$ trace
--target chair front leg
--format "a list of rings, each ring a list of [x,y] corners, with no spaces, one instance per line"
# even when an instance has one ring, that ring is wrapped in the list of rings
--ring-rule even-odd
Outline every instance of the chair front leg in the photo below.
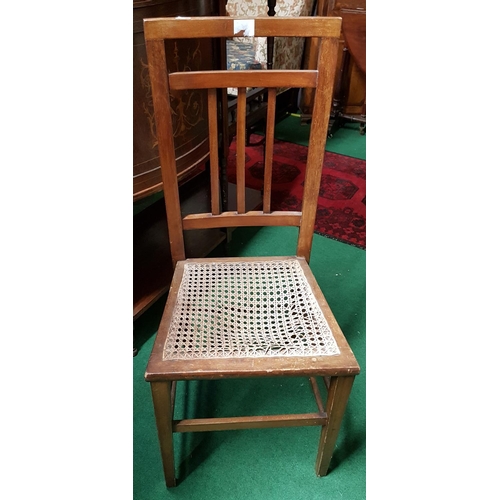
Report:
[[[328,392],[327,405],[326,403],[327,422],[322,428],[320,438],[319,448],[316,463],[316,474],[323,477],[327,474],[342,420],[354,380],[353,376],[349,377],[331,377]]]
[[[161,452],[164,474],[167,487],[176,487],[173,441],[172,421],[173,417],[172,412],[171,395],[172,381],[161,381],[159,382],[151,382],[151,386],[155,416]]]

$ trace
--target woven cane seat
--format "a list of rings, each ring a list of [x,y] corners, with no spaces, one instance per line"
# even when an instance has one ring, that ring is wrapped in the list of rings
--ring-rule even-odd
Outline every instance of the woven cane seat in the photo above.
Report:
[[[186,262],[163,352],[163,360],[222,358],[249,358],[266,357],[339,355],[339,349],[315,296],[298,260],[294,259],[283,260]]]

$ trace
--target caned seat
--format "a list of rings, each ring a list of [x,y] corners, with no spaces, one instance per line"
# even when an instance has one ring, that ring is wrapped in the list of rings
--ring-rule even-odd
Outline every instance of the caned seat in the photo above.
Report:
[[[164,472],[167,486],[176,485],[172,433],[250,428],[317,425],[322,426],[315,473],[320,476],[327,473],[343,415],[354,379],[361,369],[311,271],[309,264],[324,150],[327,133],[341,20],[337,18],[254,18],[242,20],[224,17],[205,18],[175,19],[164,18],[145,20],[145,34],[174,272],[171,287],[145,375],[151,386]],[[180,380],[261,377],[309,376],[317,405],[317,411],[303,414],[201,418],[174,420],[175,384]],[[164,40],[168,38],[225,38],[246,33],[247,29],[256,36],[281,36],[314,37],[320,39],[320,52],[317,70],[282,70],[171,72],[166,64]],[[316,88],[316,101],[312,117],[302,210],[298,212],[278,212],[270,210],[276,88],[284,86]],[[206,92],[210,153],[211,213],[182,215],[179,202],[172,123],[177,111],[171,108],[170,91],[188,91]],[[296,255],[268,257],[185,258],[184,231],[208,228],[269,225],[297,226],[299,231]],[[262,210],[246,212],[245,207],[245,91],[247,86],[267,87],[269,92]],[[217,90],[238,87],[237,132],[237,209],[233,212],[220,212],[219,167],[223,151],[218,130],[222,109]],[[327,402],[322,401],[316,377],[323,378],[328,389]]]
[[[299,259],[239,259],[218,261],[186,261],[169,327],[163,355],[163,360],[295,356],[338,355],[339,350],[329,326],[301,266]]]

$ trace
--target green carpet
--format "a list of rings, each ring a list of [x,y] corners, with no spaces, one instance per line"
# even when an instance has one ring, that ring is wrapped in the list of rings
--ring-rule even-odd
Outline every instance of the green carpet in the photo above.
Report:
[[[144,379],[144,373],[165,300],[161,300],[135,322],[135,344],[140,351],[133,361],[134,437],[134,500],[184,499],[254,500],[292,499],[296,500],[337,499],[361,500],[365,498],[366,449],[365,444],[365,251],[318,235],[314,235],[311,267],[361,367],[361,374],[356,378],[337,443],[329,474],[322,478],[316,477],[314,468],[320,431],[320,427],[248,430],[174,435],[178,484],[176,488],[167,490],[164,482],[149,385]],[[251,379],[178,383],[175,418],[266,414],[317,411],[307,378],[279,378],[275,379]],[[229,247],[231,255],[294,255],[297,228],[242,228],[235,231]]]
[[[330,152],[362,159],[366,160],[366,135],[359,134],[359,124],[352,122],[346,122],[343,127],[338,129],[332,136],[328,138],[325,149]],[[275,137],[277,139],[303,145],[308,145],[308,140],[310,129],[310,125],[306,124],[302,125],[299,117],[295,115],[289,115],[283,120],[276,124]]]

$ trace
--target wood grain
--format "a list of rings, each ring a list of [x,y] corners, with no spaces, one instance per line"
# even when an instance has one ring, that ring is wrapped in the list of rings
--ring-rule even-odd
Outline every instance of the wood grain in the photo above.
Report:
[[[148,58],[157,133],[165,202],[167,214],[168,227],[170,238],[172,259],[174,266],[177,261],[185,259],[185,254],[178,185],[171,113],[164,42],[159,40],[146,40]]]
[[[334,450],[343,417],[354,380],[354,377],[335,377],[330,384],[328,395],[326,411],[328,415],[328,421],[323,427],[321,433],[318,453],[316,463],[316,474],[319,476],[326,476]]]
[[[173,432],[192,432],[213,431],[262,428],[294,427],[324,425],[327,423],[326,413],[308,413],[306,414],[290,414],[266,416],[237,417],[215,418],[204,418],[177,420],[173,421]]]
[[[316,87],[317,83],[317,70],[244,70],[226,71],[219,70],[215,71],[198,71],[171,73],[169,77],[170,88],[174,90],[189,89],[224,88],[235,87],[239,88],[244,87],[246,92],[246,87],[262,87],[275,88],[284,87],[301,88]]]
[[[329,111],[331,107],[334,77],[334,70],[336,63],[338,39],[326,38],[321,41],[318,65],[323,69],[318,78],[318,83],[314,105],[308,148],[308,153],[303,198],[302,217],[297,248],[297,255],[305,258],[309,263],[316,215],[317,203],[321,178],[326,140],[330,115]]]
[[[152,383],[151,387],[155,417],[162,459],[164,474],[167,487],[172,487],[176,486],[174,457],[173,443],[171,391],[171,382],[166,381]]]
[[[219,179],[218,130],[217,125],[218,119],[217,100],[216,89],[208,89],[208,104],[209,130],[210,152],[210,174],[211,196],[211,206],[212,214],[216,215],[220,214],[220,183]]]
[[[200,16],[186,19],[164,18],[144,19],[144,26],[145,39],[156,40],[182,38],[209,38],[243,36],[241,31],[235,32],[234,21],[240,18],[217,17],[204,17]],[[247,20],[254,20],[255,24],[254,37],[275,37],[279,36],[302,37],[339,37],[341,28],[341,18],[335,17],[310,17],[277,17],[267,18],[263,17],[243,18]]]
[[[246,128],[245,124],[246,120],[246,87],[239,87],[237,97],[237,130],[236,165],[236,185],[237,207],[237,213],[242,214],[246,211],[245,196],[245,161],[246,157],[245,152]]]
[[[187,230],[209,228],[262,226],[299,226],[301,219],[301,212],[287,211],[289,212],[279,211],[267,213],[261,211],[250,211],[245,213],[231,212],[225,212],[218,215],[214,215],[210,213],[196,214],[192,214],[183,218],[183,228]]]
[[[264,175],[263,198],[263,211],[266,213],[270,213],[271,209],[271,189],[272,175],[273,157],[274,135],[275,121],[276,99],[276,88],[271,88],[268,92],[268,107],[266,131],[265,156]]]

